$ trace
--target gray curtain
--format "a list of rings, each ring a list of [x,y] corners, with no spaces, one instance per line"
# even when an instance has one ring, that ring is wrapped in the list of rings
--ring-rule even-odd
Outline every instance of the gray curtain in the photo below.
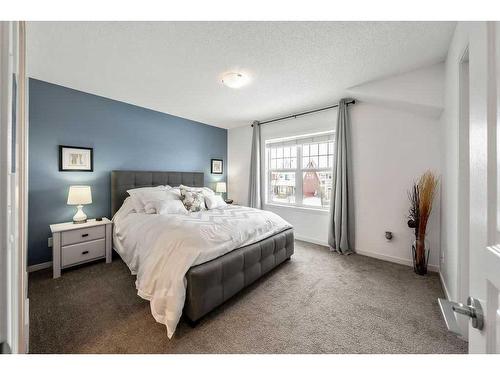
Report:
[[[348,114],[348,107],[346,103],[347,99],[343,99],[339,102],[336,133],[336,153],[332,176],[333,184],[330,207],[330,218],[328,238],[328,242],[331,250],[343,254],[351,254],[354,250],[354,213],[353,204],[351,156],[350,133],[350,122]]]
[[[260,140],[260,125],[258,121],[254,121],[253,125],[252,146],[251,153],[250,178],[249,195],[249,206],[255,208],[261,209],[261,188],[260,177],[261,179],[260,168],[261,149]]]

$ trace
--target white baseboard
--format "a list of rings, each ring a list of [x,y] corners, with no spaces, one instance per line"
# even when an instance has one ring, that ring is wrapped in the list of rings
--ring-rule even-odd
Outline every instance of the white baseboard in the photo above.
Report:
[[[363,251],[361,250],[356,250],[356,253],[361,255],[370,257],[390,262],[404,265],[408,266],[413,267],[412,259],[407,259],[391,256],[386,255],[374,252]],[[307,242],[319,245],[328,247],[328,243],[312,238],[305,236],[298,235],[296,234],[294,239]],[[439,266],[435,265],[428,265],[429,271],[434,272],[439,272]]]
[[[27,271],[29,272],[33,272],[48,268],[52,267],[52,261],[48,261],[48,262],[41,263],[29,266],[28,267]]]
[[[466,342],[470,341],[469,340],[468,329],[468,321],[461,320],[460,319],[459,324],[462,334],[457,336],[459,337],[458,338]],[[447,286],[442,273],[440,271],[439,274],[441,285],[445,295],[445,298],[449,301],[453,301],[448,290]]]
[[[394,263],[405,265],[411,267],[413,267],[413,263],[411,259],[408,259],[396,257],[378,253],[359,250],[356,250],[356,253],[362,255],[382,260],[388,261]],[[439,266],[429,264],[428,266],[428,270],[432,272],[439,272]]]
[[[445,296],[447,300],[451,300],[450,297],[450,295],[447,287],[445,281],[441,272],[439,272],[440,279],[443,290],[445,294]]]
[[[297,241],[298,240],[311,243],[318,245],[324,246],[328,247],[329,246],[327,242],[323,242],[316,239],[305,236],[300,236],[302,235],[295,234],[294,237]]]
[[[24,332],[30,333],[29,332],[29,321],[30,323],[29,316],[29,308],[30,310],[29,301],[30,301],[29,298],[26,298],[25,301],[25,309],[24,328]],[[29,334],[25,334],[25,353],[29,353]]]

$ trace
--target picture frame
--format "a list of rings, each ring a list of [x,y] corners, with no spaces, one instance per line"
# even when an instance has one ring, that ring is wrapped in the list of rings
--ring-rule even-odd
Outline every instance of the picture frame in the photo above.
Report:
[[[73,146],[59,145],[59,171],[78,172],[93,172],[93,148]]]
[[[223,174],[223,160],[221,159],[211,159],[211,174]]]

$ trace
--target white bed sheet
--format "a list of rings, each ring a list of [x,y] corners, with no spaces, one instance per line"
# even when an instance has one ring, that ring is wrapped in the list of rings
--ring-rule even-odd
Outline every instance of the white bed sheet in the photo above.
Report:
[[[272,212],[234,205],[222,208],[186,214],[171,214],[167,215],[136,213],[131,210],[130,202],[126,200],[114,217],[113,245],[133,274],[137,275],[136,286],[139,296],[150,301],[152,314],[156,321],[166,325],[168,338],[172,337],[181,316],[185,301],[186,285],[185,276],[190,267],[209,261],[240,247],[257,242],[291,227],[289,223]]]

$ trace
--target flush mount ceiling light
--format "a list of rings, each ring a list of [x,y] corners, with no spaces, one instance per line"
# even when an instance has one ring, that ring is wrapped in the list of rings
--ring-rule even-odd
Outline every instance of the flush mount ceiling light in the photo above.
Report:
[[[248,83],[250,80],[248,76],[242,73],[232,72],[227,72],[229,73],[224,73],[222,76],[222,84],[228,87],[233,88],[240,88]]]

